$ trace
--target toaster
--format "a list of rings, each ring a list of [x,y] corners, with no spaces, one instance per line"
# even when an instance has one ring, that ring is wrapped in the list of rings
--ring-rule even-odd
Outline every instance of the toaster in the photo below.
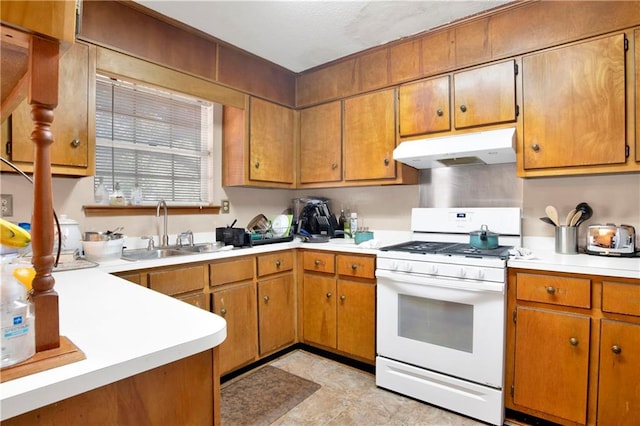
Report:
[[[588,227],[587,244],[585,252],[588,254],[608,256],[635,256],[635,231],[633,226],[623,225],[606,224],[604,225],[592,225]]]

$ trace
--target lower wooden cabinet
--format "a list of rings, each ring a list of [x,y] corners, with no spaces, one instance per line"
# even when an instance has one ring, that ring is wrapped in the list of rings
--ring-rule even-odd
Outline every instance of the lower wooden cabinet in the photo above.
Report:
[[[258,282],[258,313],[259,335],[259,354],[263,356],[295,343],[295,317],[296,309],[293,274],[290,273],[280,277],[273,278]]]
[[[505,386],[505,407],[517,411],[557,423],[570,425],[583,424],[615,425],[632,424],[640,417],[640,382],[637,378],[640,366],[640,280],[532,270],[509,269],[507,340]]]
[[[302,310],[303,338],[304,342],[337,352],[372,364],[375,360],[375,281],[374,274],[375,256],[350,255],[313,251],[305,251],[303,262],[304,267],[303,280]]]
[[[220,373],[223,375],[251,362],[257,360],[258,354],[257,316],[256,293],[255,282],[250,281],[212,292],[213,305],[212,311],[225,319],[227,323],[227,339],[219,346],[220,356]]]

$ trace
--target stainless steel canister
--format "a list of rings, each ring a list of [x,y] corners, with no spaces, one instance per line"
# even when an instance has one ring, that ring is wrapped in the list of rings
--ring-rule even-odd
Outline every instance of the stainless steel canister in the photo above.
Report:
[[[577,239],[578,232],[578,228],[574,226],[557,226],[555,229],[555,252],[561,254],[578,254],[578,237]]]

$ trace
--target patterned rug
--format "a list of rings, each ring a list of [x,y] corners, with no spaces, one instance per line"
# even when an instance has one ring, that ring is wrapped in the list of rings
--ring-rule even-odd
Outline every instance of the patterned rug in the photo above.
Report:
[[[223,385],[221,391],[221,422],[223,426],[250,425],[269,425],[307,398],[321,387],[316,383],[271,366],[266,366],[235,381]]]

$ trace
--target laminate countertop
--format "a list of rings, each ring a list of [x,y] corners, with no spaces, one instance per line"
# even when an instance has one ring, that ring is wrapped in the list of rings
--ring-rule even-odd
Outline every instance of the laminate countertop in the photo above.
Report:
[[[111,275],[99,268],[54,273],[55,289],[59,295],[60,335],[68,338],[85,354],[86,359],[9,381],[0,384],[0,413],[3,420],[88,391],[210,349],[222,343],[226,337],[226,321],[221,317],[170,297]]]

